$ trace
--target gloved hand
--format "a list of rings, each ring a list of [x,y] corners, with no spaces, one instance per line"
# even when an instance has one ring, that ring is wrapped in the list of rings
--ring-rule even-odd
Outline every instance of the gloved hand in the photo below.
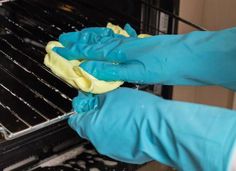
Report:
[[[79,96],[73,99],[73,107],[77,114],[71,116],[68,121],[70,126],[82,137],[91,141],[98,151],[103,154],[118,160],[131,163],[144,163],[152,160],[156,160],[162,163],[176,168],[181,171],[225,171],[229,163],[231,154],[231,150],[236,139],[236,112],[220,108],[166,100],[148,93],[132,89],[124,88],[120,88],[102,95],[85,95],[81,93]]]
[[[58,40],[67,48],[56,48],[55,51],[67,59],[86,59],[91,61],[84,62],[81,66],[84,70],[101,80],[110,81],[119,80],[136,83],[142,83],[146,84],[159,83],[169,85],[217,85],[236,90],[236,46],[235,42],[236,38],[236,28],[213,32],[207,31],[198,31],[183,35],[161,35],[140,39],[135,36],[129,38],[115,34],[110,29],[104,28],[90,28],[78,32],[62,34]]]

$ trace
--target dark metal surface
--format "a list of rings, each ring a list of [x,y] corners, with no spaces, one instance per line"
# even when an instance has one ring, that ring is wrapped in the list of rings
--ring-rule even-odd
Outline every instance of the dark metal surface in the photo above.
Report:
[[[77,134],[69,128],[65,121],[47,127],[40,130],[12,140],[8,141],[4,141],[0,142],[0,170],[18,170],[23,171],[21,170],[26,170],[41,161],[48,157],[55,155],[62,152],[67,149],[80,144],[81,140]]]
[[[185,24],[195,29],[205,31],[206,29],[200,26],[195,24],[192,22],[178,16],[179,8],[179,0],[168,0],[164,1],[156,0],[141,0],[142,5],[148,8],[150,12],[151,11],[153,11],[155,13],[162,13],[168,16],[169,17],[169,21],[171,20],[173,21],[168,24],[172,25],[172,23],[180,22]],[[178,30],[174,30],[170,27],[167,28],[171,30],[166,31],[168,32],[163,32],[163,31],[158,29],[160,28],[155,25],[149,24],[147,24],[145,22],[146,27],[159,31],[160,33],[167,34],[175,34],[178,32],[174,32]],[[156,20],[158,25],[160,20]],[[159,5],[155,5],[158,3],[159,3]],[[153,14],[152,16],[149,17],[153,17]]]
[[[121,24],[121,18],[116,17],[118,14],[111,15],[111,11],[104,11],[95,6],[88,5],[82,1],[66,0],[54,0],[50,1],[44,0],[18,0],[7,2],[0,6],[0,124],[10,132],[15,133],[54,119],[71,110],[71,99],[77,95],[77,91],[69,86],[62,80],[53,74],[44,66],[43,61],[45,53],[45,47],[48,41],[57,40],[59,35],[64,32],[77,31],[85,27],[96,26],[105,26],[110,21],[116,24]],[[72,129],[70,129],[65,121],[63,121],[46,127],[18,138],[7,141],[0,136],[0,171],[4,168],[17,168],[20,170],[31,166],[47,157],[51,156],[79,143],[81,140]],[[135,10],[140,12],[140,9]]]
[[[1,88],[0,95],[0,108],[1,112],[0,123],[11,132],[16,132],[38,124],[61,115],[71,110],[71,98],[76,95],[76,90],[73,89],[56,77],[43,65],[43,61],[45,53],[44,47],[48,41],[57,39],[62,30],[68,31],[72,31],[76,28],[82,28],[82,26],[76,22],[71,23],[71,26],[68,26],[71,20],[68,20],[69,16],[65,15],[63,16],[59,11],[60,9],[51,10],[46,6],[44,5],[46,1],[41,3],[25,1],[17,1],[13,2],[5,3],[0,8],[0,61],[0,84]],[[51,3],[59,8],[67,5],[56,1]],[[64,19],[62,22],[58,22],[58,18]]]
[[[57,39],[62,32],[76,31],[85,27],[96,26],[105,26],[108,21],[115,23],[121,23],[121,19],[117,17],[118,13],[109,10],[105,11],[85,3],[82,1],[75,1],[71,0],[67,1],[60,0],[60,1],[53,0],[49,2],[45,0],[18,0],[16,1],[4,3],[0,8],[0,85],[1,89],[0,108],[2,114],[0,117],[0,122],[9,132],[14,133],[57,117],[63,115],[71,110],[71,99],[76,95],[76,91],[54,75],[43,65],[43,61],[45,53],[44,48],[48,41]],[[129,22],[138,24],[138,19]],[[140,9],[135,10],[140,12]]]

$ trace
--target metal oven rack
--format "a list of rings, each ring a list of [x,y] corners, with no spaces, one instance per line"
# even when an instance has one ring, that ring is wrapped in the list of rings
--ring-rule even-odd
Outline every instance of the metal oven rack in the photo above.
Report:
[[[73,112],[69,112],[65,114],[64,114],[50,120],[51,119],[46,118],[45,117],[46,121],[42,123],[40,123],[34,126],[30,125],[23,120],[18,116],[16,114],[16,118],[20,120],[28,126],[28,128],[22,130],[14,133],[15,132],[11,132],[8,128],[7,129],[4,125],[0,124],[0,132],[5,140],[11,140],[22,136],[33,132],[38,130],[42,128],[44,128],[50,125],[57,123],[66,119],[71,115],[75,113]]]
[[[1,89],[0,106],[0,123],[1,121],[0,130],[4,139],[8,140],[13,139],[47,126],[58,122],[65,119],[72,113],[70,107],[71,98],[76,95],[76,91],[52,74],[43,64],[43,59],[45,54],[44,47],[48,41],[57,39],[58,35],[63,31],[72,31],[85,27],[81,22],[83,19],[86,24],[86,17],[80,15],[80,20],[69,25],[72,20],[69,16],[63,13],[59,15],[59,11],[50,13],[50,8],[45,7],[43,3],[34,3],[27,1],[16,1],[12,2],[4,3],[1,8],[0,27],[0,54],[1,58],[0,69],[0,85]],[[72,10],[70,5],[66,6],[66,4],[58,3],[59,7],[58,8],[62,10]],[[69,23],[55,23],[57,17],[63,18]],[[33,13],[36,11],[41,11],[38,13]]]
[[[77,95],[77,91],[53,74],[49,69],[44,66],[43,61],[45,54],[45,47],[48,41],[57,39],[59,35],[63,32],[75,31],[88,26],[97,25],[97,23],[83,15],[84,12],[91,13],[91,9],[74,1],[53,0],[49,3],[45,0],[34,0],[30,1],[24,0],[17,0],[6,2],[1,1],[0,12],[0,134],[0,170],[10,170],[17,168],[25,167],[69,148],[81,142],[81,140],[72,129],[70,129],[66,122],[66,118],[71,114],[71,99]]]

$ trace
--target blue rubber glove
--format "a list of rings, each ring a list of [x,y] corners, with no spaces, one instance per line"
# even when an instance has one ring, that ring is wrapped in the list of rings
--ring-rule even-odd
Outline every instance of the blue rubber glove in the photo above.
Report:
[[[218,31],[198,31],[183,35],[161,35],[140,39],[134,36],[129,38],[117,35],[107,28],[91,28],[78,32],[63,34],[60,36],[59,40],[66,48],[55,48],[56,52],[68,59],[84,59],[91,60],[81,64],[82,68],[99,79],[109,81],[121,80],[129,82],[146,84],[159,83],[169,85],[216,85],[223,86],[230,89],[236,90],[236,28],[234,28]]]
[[[82,137],[91,141],[99,152],[112,158],[122,161],[132,163],[144,163],[152,160],[156,160],[162,163],[176,168],[181,171],[226,171],[231,157],[231,150],[236,139],[236,112],[220,108],[166,100],[148,93],[132,89],[124,88],[120,88],[102,95],[88,96],[82,94],[73,99],[73,109],[79,113],[69,117],[69,125]]]

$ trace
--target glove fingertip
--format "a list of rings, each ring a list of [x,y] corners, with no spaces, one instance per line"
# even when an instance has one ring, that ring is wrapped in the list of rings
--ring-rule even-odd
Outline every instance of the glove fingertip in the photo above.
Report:
[[[75,37],[76,39],[76,36],[80,33],[78,32],[66,32],[68,33],[63,33],[59,36],[59,40],[60,42],[64,40],[70,41],[71,40],[72,41]]]
[[[67,60],[74,60],[72,53],[67,49],[62,47],[54,47],[52,50],[62,57]]]
[[[61,47],[53,47],[52,50],[53,51],[57,53],[58,53],[58,52]]]
[[[104,70],[107,70],[103,63],[99,62],[91,61],[87,61],[89,62],[84,62],[81,64],[80,65],[81,68],[88,73],[96,78],[100,80],[108,81],[106,75],[107,72]]]
[[[60,55],[61,56],[63,56],[64,52],[64,49],[66,48],[60,47],[54,47],[52,50],[56,53]]]
[[[72,129],[76,129],[76,125],[77,121],[76,123],[77,118],[77,114],[75,114],[71,115],[68,119],[67,122]]]
[[[60,35],[58,39],[59,42],[61,42],[66,38],[68,33],[64,33]]]
[[[127,23],[128,24],[125,24],[124,28],[126,32],[131,36],[129,37],[137,37],[137,34],[135,30],[134,31],[134,27],[133,29],[131,25]]]
[[[93,61],[86,61],[88,62],[84,62],[80,64],[80,66],[83,70],[92,75],[96,77],[97,77],[97,75],[100,69],[100,67],[97,62]]]
[[[71,128],[72,126],[73,128],[73,124],[72,124],[74,119],[73,116],[75,114],[71,115],[68,119],[67,122]]]
[[[77,113],[81,113],[82,111],[82,109],[83,105],[81,105],[82,101],[81,103],[80,97],[75,97],[72,101],[72,106],[75,112]]]

